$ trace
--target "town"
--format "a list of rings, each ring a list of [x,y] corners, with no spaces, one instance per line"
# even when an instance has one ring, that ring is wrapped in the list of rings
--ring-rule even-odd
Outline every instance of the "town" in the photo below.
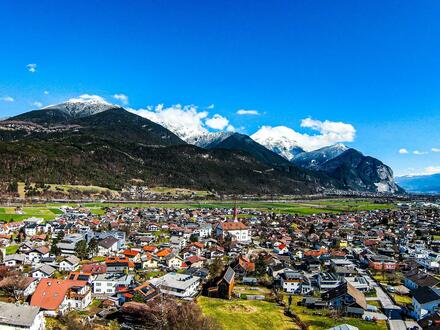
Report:
[[[17,221],[4,221],[0,228],[1,257],[0,280],[1,329],[44,329],[111,328],[144,329],[190,321],[194,329],[343,329],[409,329],[434,329],[440,325],[440,229],[438,204],[430,202],[395,202],[391,207],[343,212],[319,212],[307,214],[284,213],[268,208],[225,207],[174,208],[170,207],[111,206],[92,208],[84,206],[58,206],[55,219],[49,220],[35,216]]]

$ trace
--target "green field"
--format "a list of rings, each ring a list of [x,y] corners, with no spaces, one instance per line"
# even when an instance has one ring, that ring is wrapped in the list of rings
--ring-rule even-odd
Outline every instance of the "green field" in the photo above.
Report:
[[[57,208],[44,206],[28,206],[21,209],[22,214],[20,214],[16,211],[14,207],[6,207],[0,208],[0,221],[10,222],[11,221],[21,221],[33,217],[42,218],[46,220],[51,220],[55,219],[57,215],[62,214],[61,210]]]
[[[18,245],[10,245],[6,247],[6,254],[8,255],[16,253],[16,252],[20,246]]]
[[[245,209],[255,209],[261,211],[265,211],[288,214],[307,215],[321,213],[329,213],[336,214],[344,212],[357,211],[363,211],[381,209],[391,209],[396,206],[393,204],[378,204],[369,200],[347,199],[330,200],[274,202],[260,201],[241,201],[236,204],[238,208]],[[199,208],[233,208],[235,204],[233,201],[217,202],[201,201],[199,202],[190,202],[186,203],[180,202],[173,203],[161,202],[156,203],[152,202],[138,203],[115,203],[111,202],[99,203],[84,203],[80,205],[75,203],[63,203],[63,205],[74,207],[82,206],[88,208],[92,214],[99,215],[104,215],[103,207],[122,207],[141,208],[150,207],[183,209],[188,208],[192,209]],[[46,204],[40,204],[28,205],[23,209],[24,215],[15,214],[14,207],[4,207],[0,208],[0,220],[7,221],[19,221],[32,216],[52,220],[57,215],[62,213],[58,208],[61,204],[50,203]],[[250,217],[250,215],[238,215],[242,218]]]
[[[298,327],[292,319],[284,315],[282,307],[270,302],[260,301],[232,300],[233,301],[203,297],[199,297],[197,301],[205,315],[211,316],[215,319],[222,325],[224,329],[239,330],[259,330],[298,329]]]

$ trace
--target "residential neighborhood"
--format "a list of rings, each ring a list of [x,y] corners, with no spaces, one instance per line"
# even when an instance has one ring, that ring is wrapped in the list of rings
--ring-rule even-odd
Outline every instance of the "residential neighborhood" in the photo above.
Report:
[[[278,312],[285,329],[328,329],[338,326],[349,326],[360,329],[434,329],[439,326],[440,286],[440,210],[436,204],[410,203],[396,203],[394,208],[333,213],[327,212],[304,215],[284,213],[256,208],[224,207],[188,208],[108,206],[95,213],[86,207],[59,206],[59,216],[50,221],[34,217],[18,222],[4,222],[1,226],[2,261],[0,271],[1,318],[0,327],[7,329],[50,329],[61,328],[70,322],[91,328],[128,324],[141,329],[139,311],[162,301],[179,306],[193,304],[198,305],[205,316],[213,319],[210,329],[229,328],[218,317],[221,308],[231,308],[230,317],[239,320],[246,310],[251,311],[263,303]]]

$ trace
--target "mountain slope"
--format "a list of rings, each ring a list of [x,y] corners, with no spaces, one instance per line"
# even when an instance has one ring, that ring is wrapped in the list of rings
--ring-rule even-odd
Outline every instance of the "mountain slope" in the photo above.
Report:
[[[44,125],[56,124],[68,121],[73,119],[86,117],[115,108],[121,108],[118,106],[113,105],[102,100],[90,99],[72,99],[63,103],[49,106],[42,109],[30,111],[7,119],[10,121],[28,121]]]
[[[146,185],[182,187],[232,193],[279,193],[300,194],[317,192],[326,187],[335,187],[334,183],[318,175],[302,170],[286,172],[277,170],[256,159],[247,152],[223,148],[206,150],[187,144],[165,128],[146,119],[131,113],[121,108],[110,108],[92,115],[67,119],[60,113],[66,113],[59,109],[39,110],[21,115],[7,121],[0,122],[0,177],[2,181],[25,180],[74,184],[90,184],[114,188],[120,188],[132,179],[143,179]],[[56,120],[52,120],[54,112],[58,116]]]
[[[402,192],[401,188],[395,183],[392,170],[380,161],[372,157],[366,156],[354,149],[349,149],[338,156],[325,162],[319,166],[319,170],[323,171],[332,177],[340,181],[348,188],[354,190],[377,192],[385,192],[389,193]]]
[[[236,133],[234,133],[227,137],[221,140],[216,140],[207,145],[206,148],[211,149],[220,149],[237,150],[249,153],[251,155],[256,159],[269,166],[284,167],[288,167],[292,165],[289,161],[275,153],[269,150],[263,146],[256,142],[247,135]]]
[[[338,156],[347,150],[349,148],[342,144],[336,144],[331,146],[321,148],[314,151],[308,152],[304,152],[299,154],[292,159],[293,163],[299,166],[310,169],[319,170],[321,165],[327,161],[332,159]]]
[[[409,192],[419,193],[440,194],[440,173],[438,174],[426,175],[397,177],[396,182],[404,189]]]

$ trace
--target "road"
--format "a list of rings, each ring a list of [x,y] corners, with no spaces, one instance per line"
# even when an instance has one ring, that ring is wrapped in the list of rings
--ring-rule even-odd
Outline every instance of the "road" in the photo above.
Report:
[[[381,304],[388,319],[387,318],[388,325],[390,330],[407,330],[409,326],[413,326],[417,324],[413,322],[406,322],[401,318],[402,310],[400,306],[394,304],[392,300],[389,296],[382,288],[372,277],[367,274],[365,270],[358,268],[359,274],[363,275],[368,282],[370,286],[376,290],[377,297]]]

